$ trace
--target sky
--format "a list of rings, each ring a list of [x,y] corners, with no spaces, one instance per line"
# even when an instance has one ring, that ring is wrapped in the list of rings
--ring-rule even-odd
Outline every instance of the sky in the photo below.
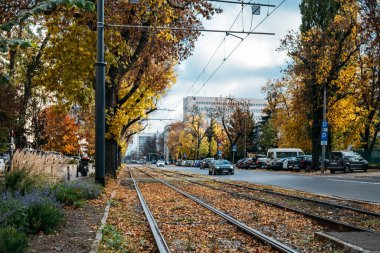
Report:
[[[163,132],[164,126],[176,120],[182,120],[182,101],[185,96],[210,96],[215,97],[232,95],[233,97],[252,98],[266,98],[260,88],[269,80],[279,78],[281,74],[281,70],[286,68],[289,59],[286,54],[277,50],[286,33],[292,30],[297,31],[301,23],[301,17],[299,9],[300,0],[287,0],[280,6],[278,5],[284,0],[262,0],[258,3],[279,6],[276,10],[266,7],[261,7],[260,15],[251,16],[251,9],[248,5],[243,10],[244,15],[240,15],[242,8],[240,4],[226,4],[214,3],[214,5],[223,9],[223,13],[214,15],[211,21],[204,20],[204,29],[228,30],[243,31],[248,31],[257,26],[255,32],[275,33],[275,35],[250,35],[242,41],[240,38],[245,38],[246,34],[236,34],[239,38],[223,33],[217,33],[203,32],[196,43],[193,55],[176,66],[177,81],[168,93],[160,102],[158,108],[169,109],[174,111],[158,111],[150,115],[150,119],[166,119],[164,120],[148,120],[148,127],[143,131],[146,133]],[[236,23],[232,26],[235,19]]]

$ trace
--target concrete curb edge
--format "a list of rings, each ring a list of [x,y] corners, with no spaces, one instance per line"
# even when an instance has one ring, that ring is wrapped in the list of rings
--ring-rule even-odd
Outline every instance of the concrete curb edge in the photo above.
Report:
[[[95,238],[91,247],[90,253],[97,253],[99,248],[100,243],[102,239],[102,229],[103,229],[105,225],[109,214],[111,203],[111,201],[114,197],[116,193],[116,190],[113,190],[108,201],[105,211],[101,220],[101,224],[98,230],[97,231]]]
[[[371,252],[358,246],[347,242],[330,235],[327,234],[323,232],[317,232],[315,233],[316,237],[317,237],[323,240],[327,240],[342,248],[345,251],[343,252],[356,253],[364,253]]]

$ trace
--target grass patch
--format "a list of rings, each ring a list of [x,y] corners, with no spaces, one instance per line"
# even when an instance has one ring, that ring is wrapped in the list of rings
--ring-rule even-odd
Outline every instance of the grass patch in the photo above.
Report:
[[[102,231],[103,235],[103,240],[107,248],[120,252],[124,253],[125,252],[130,252],[127,248],[127,244],[123,236],[120,231],[118,231],[116,227],[111,225],[105,225]]]
[[[28,239],[26,234],[18,231],[15,228],[11,227],[7,227],[3,228],[0,228],[0,253],[25,253],[28,246]]]

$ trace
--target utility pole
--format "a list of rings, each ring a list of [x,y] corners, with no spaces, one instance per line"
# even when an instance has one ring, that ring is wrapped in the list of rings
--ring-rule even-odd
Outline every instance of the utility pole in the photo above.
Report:
[[[248,114],[247,116],[246,114],[246,117],[244,119],[244,158],[246,158],[247,151],[246,150],[246,122]]]
[[[97,0],[97,62],[95,63],[96,69],[95,113],[95,156],[95,182],[100,184],[104,186],[105,184],[105,73],[104,50],[104,0]]]
[[[323,104],[323,116],[321,136],[322,153],[321,170],[321,174],[324,174],[325,170],[325,165],[326,149],[327,143],[328,137],[327,139],[328,133],[328,124],[326,118],[326,99],[327,93],[326,88],[326,84],[324,84]]]

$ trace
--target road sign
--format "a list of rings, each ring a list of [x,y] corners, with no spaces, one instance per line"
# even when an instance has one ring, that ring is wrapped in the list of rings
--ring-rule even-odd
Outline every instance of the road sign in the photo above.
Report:
[[[327,120],[323,120],[322,123],[322,132],[328,132],[328,124]]]
[[[321,145],[327,145],[328,141],[328,133],[326,132],[322,132],[321,135]]]
[[[217,153],[218,156],[221,156],[222,155],[222,151],[218,150]]]
[[[235,152],[236,152],[236,145],[233,145],[232,147],[232,151]]]

